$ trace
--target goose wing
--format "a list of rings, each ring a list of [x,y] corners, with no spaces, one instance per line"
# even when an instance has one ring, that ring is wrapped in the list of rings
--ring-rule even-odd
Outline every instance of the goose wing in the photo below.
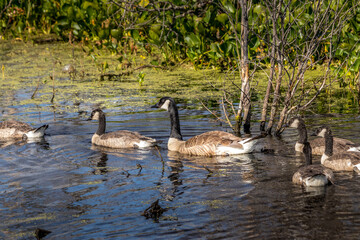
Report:
[[[334,137],[333,140],[333,150],[335,154],[338,153],[346,151],[353,147],[358,147],[360,146],[351,141],[346,139],[338,138]],[[325,139],[323,138],[316,138],[310,141],[309,141],[312,148],[312,154],[317,155],[322,155],[325,151]]]
[[[360,164],[360,152],[346,152],[352,156],[351,159],[351,163],[354,165]]]
[[[346,146],[347,145],[356,145],[355,143],[349,140],[341,138],[334,137],[333,139],[335,143]]]
[[[329,168],[340,171],[352,171],[354,168],[354,166],[360,163],[360,153],[358,152],[343,152],[341,153],[335,154],[329,158],[324,161],[323,165]]]
[[[148,141],[155,140],[149,137],[144,136],[137,132],[130,131],[126,130],[121,130],[119,131],[111,132],[101,135],[100,139],[104,140],[111,139],[120,139],[124,141],[131,141],[133,142],[141,140],[146,141]]]
[[[33,130],[33,128],[29,125],[28,124],[12,120],[8,121],[5,121],[0,123],[0,138],[20,138],[26,133]]]
[[[328,179],[333,179],[334,177],[334,176],[333,172],[329,169],[321,165],[310,165],[302,167],[298,170],[299,172],[303,177],[304,178],[313,176],[318,175],[324,175],[328,177]]]
[[[325,175],[329,182],[333,183],[334,181],[334,176],[333,172],[329,169],[321,165],[309,165],[299,168],[299,169],[293,176],[293,182],[300,184],[301,184],[308,179],[318,175]]]
[[[11,120],[7,121],[5,121],[0,123],[0,129],[13,128],[19,130],[17,131],[27,132],[33,130],[33,129],[29,124],[17,121]]]
[[[235,145],[240,148],[244,147],[239,143],[237,143],[241,141],[244,140],[230,133],[225,132],[221,131],[211,131],[193,137],[189,139],[185,142],[185,148],[189,148],[202,145],[208,145],[210,144],[216,146],[221,145],[228,146],[232,145],[232,147],[235,147]]]

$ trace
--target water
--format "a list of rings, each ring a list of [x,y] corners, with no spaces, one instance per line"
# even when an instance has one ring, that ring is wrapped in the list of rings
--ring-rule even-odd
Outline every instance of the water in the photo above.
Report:
[[[360,194],[358,190],[360,176],[352,173],[336,172],[336,185],[321,190],[309,191],[291,183],[292,174],[303,164],[303,156],[295,154],[293,148],[298,135],[295,129],[286,129],[281,139],[268,137],[265,142],[276,150],[273,154],[256,153],[229,157],[192,157],[167,151],[166,145],[170,130],[170,123],[166,112],[149,108],[159,97],[150,94],[131,96],[133,89],[123,92],[124,96],[107,96],[96,94],[96,90],[83,92],[78,104],[74,105],[74,92],[58,94],[55,103],[39,99],[27,102],[34,88],[10,91],[3,84],[1,106],[3,119],[13,118],[31,123],[36,126],[46,123],[50,125],[43,142],[25,143],[18,142],[11,144],[3,141],[0,150],[0,239],[35,239],[34,232],[37,227],[53,232],[44,239],[225,239],[358,239],[360,231]],[[102,102],[114,102],[104,110],[107,115],[107,131],[113,131],[123,129],[132,130],[163,141],[159,151],[155,149],[143,150],[133,149],[119,150],[91,146],[91,137],[97,127],[97,121],[85,121],[94,106]],[[179,100],[182,133],[185,139],[209,130],[229,130],[219,126],[208,112],[200,108],[200,103]],[[352,115],[329,116],[307,116],[308,132],[324,123],[331,123],[334,135],[344,137],[359,143],[360,119]],[[141,213],[158,199],[165,211],[158,221],[144,218]],[[51,88],[47,88],[38,96],[51,96]],[[253,123],[252,129],[257,135],[258,123]],[[69,84],[70,80],[64,77],[63,84]],[[319,158],[315,156],[314,163],[319,163]],[[118,89],[120,84],[115,84]]]

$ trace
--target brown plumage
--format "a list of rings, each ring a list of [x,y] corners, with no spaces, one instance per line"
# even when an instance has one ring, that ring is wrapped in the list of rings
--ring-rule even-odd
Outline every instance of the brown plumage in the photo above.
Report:
[[[252,152],[254,149],[257,139],[265,137],[267,135],[261,135],[251,138],[241,138],[233,135],[233,134],[221,131],[211,131],[193,137],[186,141],[183,140],[181,133],[177,107],[175,101],[169,97],[164,97],[153,107],[157,108],[161,108],[166,110],[170,113],[171,129],[170,137],[168,143],[168,150],[182,153],[192,155],[206,156],[225,155],[240,154]]]
[[[302,152],[303,148],[303,144],[306,140],[307,141],[309,142],[312,148],[312,154],[315,155],[322,155],[325,151],[325,142],[323,138],[316,138],[308,141],[307,136],[307,132],[306,128],[305,123],[300,117],[294,117],[289,120],[288,124],[286,124],[287,127],[296,128],[298,129],[299,136],[299,140],[296,142],[295,147],[295,151],[300,152]],[[338,153],[349,150],[351,148],[359,146],[351,141],[346,139],[340,138],[335,138],[337,137],[333,138],[334,143],[333,144],[333,149],[334,153]]]
[[[340,153],[346,151],[355,146],[359,146],[353,142],[349,140],[335,137],[333,139],[334,143],[333,148],[334,153]],[[324,139],[320,138],[316,138],[314,139],[309,141],[312,147],[312,153],[315,155],[322,155],[325,151],[325,143]]]
[[[45,131],[48,127],[48,125],[44,125],[38,128],[34,128],[29,125],[29,124],[13,120],[9,120],[9,121],[0,122],[0,138],[4,139],[11,138],[21,138],[25,137],[30,138],[38,138],[43,136]]]
[[[315,133],[318,136],[325,138],[325,151],[321,159],[321,163],[325,166],[334,170],[341,171],[354,171],[358,172],[360,168],[360,152],[356,151],[359,149],[357,147],[353,147],[353,151],[345,151],[338,153],[334,153],[333,148],[333,139],[332,132],[328,126],[322,126],[317,129]]]
[[[334,179],[334,175],[332,171],[331,170],[320,165],[311,165],[309,166],[304,166],[298,169],[298,171],[294,174],[292,179],[293,183],[301,185],[307,185],[307,179],[312,178],[315,176],[319,176],[323,175],[327,177],[328,181],[328,183],[326,184],[333,183]]]
[[[334,176],[333,172],[329,169],[321,165],[312,165],[312,156],[311,151],[312,153],[311,147],[309,142],[305,142],[304,145],[303,151],[305,160],[306,161],[306,165],[298,169],[298,171],[293,175],[292,179],[293,183],[301,185],[315,187],[324,186],[328,184],[332,184],[334,181]]]
[[[228,146],[232,144],[238,144],[238,148],[243,148],[243,146],[237,142],[244,140],[238,137],[237,137],[230,133],[221,131],[211,131],[193,137],[189,139],[185,142],[185,147],[191,147],[199,145],[208,144],[221,145]]]
[[[113,148],[134,148],[149,147],[155,145],[156,141],[157,140],[147,137],[146,137],[137,132],[133,132],[125,130],[121,130],[119,131],[106,133],[101,135],[99,135],[95,133],[92,138],[92,143],[97,145],[102,146]],[[150,143],[143,146],[141,145],[141,141],[142,142]]]
[[[155,146],[158,142],[154,139],[144,136],[139,133],[126,130],[122,130],[113,132],[105,133],[106,126],[106,122],[105,115],[101,109],[96,109],[92,111],[91,116],[88,120],[99,120],[99,124],[98,129],[92,138],[91,142],[97,145],[112,148],[143,148]]]
[[[322,163],[324,166],[337,171],[358,171],[360,163],[360,153],[356,152],[345,152],[341,153],[335,154],[328,158],[322,161]]]
[[[219,147],[223,147],[236,148],[240,150],[244,150],[244,146],[239,142],[246,140],[235,136],[229,133],[220,131],[211,131],[193,137],[185,141],[180,140],[175,138],[170,138],[168,144],[168,149],[171,151],[177,151],[185,154],[194,155],[208,156],[219,155],[227,155],[230,153],[223,152],[219,152]]]

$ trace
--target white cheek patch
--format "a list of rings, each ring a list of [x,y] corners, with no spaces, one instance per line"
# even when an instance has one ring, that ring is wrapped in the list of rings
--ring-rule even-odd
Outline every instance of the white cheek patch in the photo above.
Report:
[[[323,137],[325,137],[326,129],[322,129],[318,134],[318,136]]]
[[[325,164],[323,163],[330,157],[328,156],[324,153],[321,158],[321,164]]]
[[[92,120],[99,120],[99,112],[95,112],[94,116],[93,114]]]
[[[170,102],[170,100],[166,100],[162,106],[160,108],[167,110],[168,110]]]
[[[291,123],[290,127],[295,128],[297,128],[299,124],[299,120],[297,119],[296,119]]]

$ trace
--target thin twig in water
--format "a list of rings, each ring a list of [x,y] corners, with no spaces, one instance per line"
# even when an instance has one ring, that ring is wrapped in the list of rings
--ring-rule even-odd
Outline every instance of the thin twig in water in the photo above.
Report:
[[[165,163],[162,157],[160,150],[158,146],[155,146],[155,148],[157,151],[159,155],[160,159],[162,163],[162,171],[164,174],[165,168]]]
[[[126,178],[127,178],[131,175],[127,170],[123,169],[124,172],[122,173],[125,174],[126,172]]]
[[[223,111],[227,121],[228,125],[233,129],[233,127],[230,120],[229,121],[227,110],[226,112],[224,101],[224,97],[222,97],[222,105]]]
[[[31,99],[34,99],[35,96],[39,87],[40,83],[40,78],[37,83],[37,86],[34,92],[31,97]]]
[[[142,170],[142,166],[139,164],[137,164],[137,169],[138,167],[139,171],[137,175],[139,176]]]
[[[225,121],[217,116],[217,115],[208,108],[206,106],[202,101],[200,101],[204,108],[214,116],[215,116],[217,120],[225,123],[227,122]]]
[[[211,177],[213,173],[213,171],[208,168],[209,167],[203,166],[208,172],[207,177]]]

